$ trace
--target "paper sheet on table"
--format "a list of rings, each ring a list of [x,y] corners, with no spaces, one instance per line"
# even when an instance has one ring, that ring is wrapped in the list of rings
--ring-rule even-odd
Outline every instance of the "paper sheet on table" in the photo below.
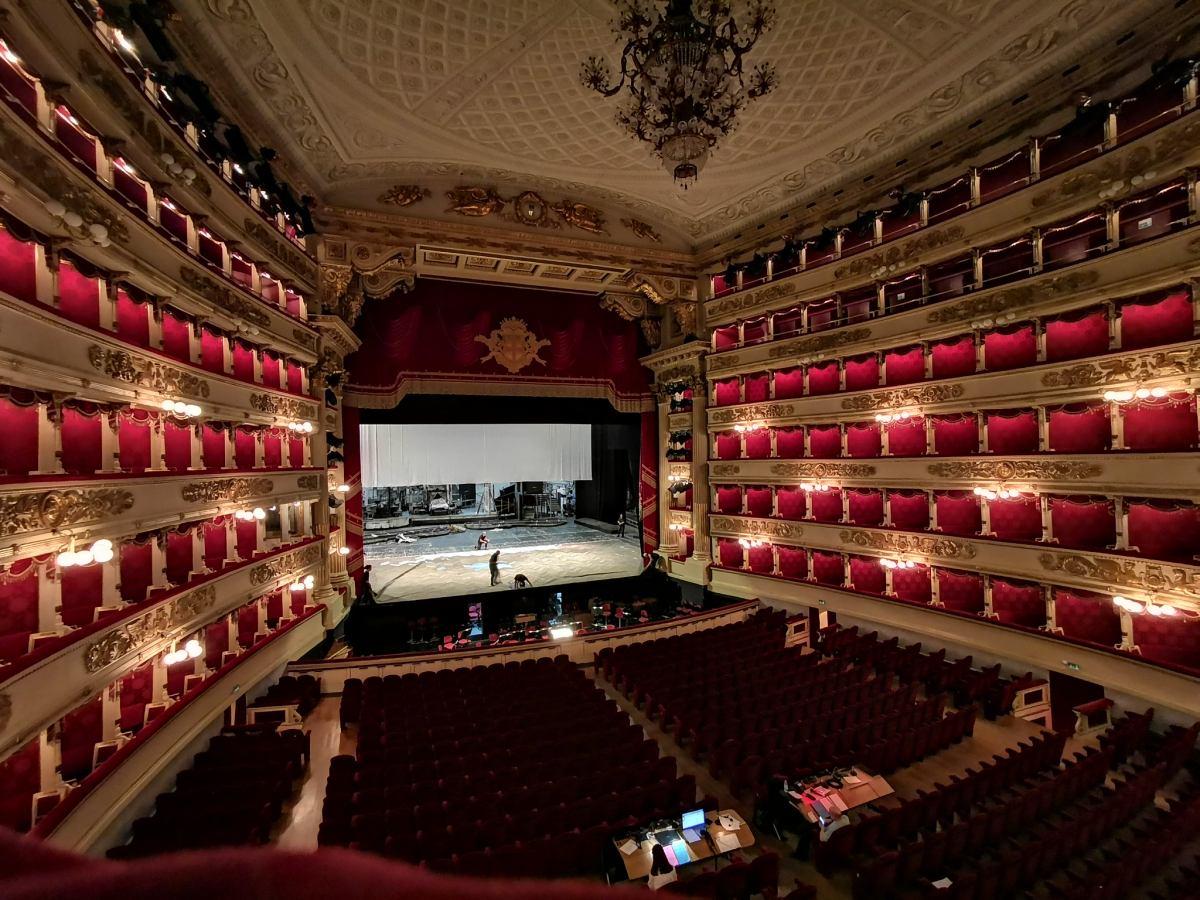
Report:
[[[626,841],[619,845],[619,849],[624,855],[629,855],[636,851],[639,845],[631,839],[627,839]]]
[[[951,887],[953,883],[951,879],[947,878],[942,878],[930,883],[933,887],[941,889],[947,889]]]
[[[728,852],[740,848],[740,841],[736,833],[728,832],[717,835],[716,840],[717,846],[720,852]]]

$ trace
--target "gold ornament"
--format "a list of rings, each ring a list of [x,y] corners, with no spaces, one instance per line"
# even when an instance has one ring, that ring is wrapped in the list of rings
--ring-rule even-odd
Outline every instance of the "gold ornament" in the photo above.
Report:
[[[377,202],[402,207],[408,207],[431,195],[429,190],[418,185],[403,185],[397,184],[387,189],[377,198]]]
[[[546,365],[545,361],[538,355],[541,348],[550,346],[550,340],[539,340],[522,319],[511,317],[502,320],[499,328],[495,329],[488,335],[476,335],[475,341],[483,343],[490,352],[480,360],[481,363],[494,360],[513,375],[534,362]]]
[[[477,186],[460,186],[446,192],[445,197],[451,204],[445,211],[469,217],[486,217],[502,210],[506,202],[494,189]]]

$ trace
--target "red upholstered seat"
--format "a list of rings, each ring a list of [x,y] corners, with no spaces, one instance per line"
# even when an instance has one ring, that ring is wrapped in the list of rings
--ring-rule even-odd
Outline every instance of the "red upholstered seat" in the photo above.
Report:
[[[756,573],[765,574],[769,574],[773,571],[774,565],[774,558],[772,548],[767,545],[750,548],[748,552],[748,558],[750,569]]]
[[[747,507],[749,514],[756,517],[768,517],[772,515],[773,507],[772,491],[770,487],[760,486],[749,486],[745,488]]]
[[[1142,614],[1132,617],[1134,643],[1140,655],[1151,660],[1194,669],[1200,669],[1200,627],[1194,617],[1166,617]]]
[[[740,569],[743,563],[743,549],[735,539],[721,538],[718,541],[718,554],[720,565],[725,568]]]
[[[814,580],[819,583],[829,585],[842,585],[844,578],[844,568],[841,556],[837,554],[820,551],[812,551],[812,564]]]

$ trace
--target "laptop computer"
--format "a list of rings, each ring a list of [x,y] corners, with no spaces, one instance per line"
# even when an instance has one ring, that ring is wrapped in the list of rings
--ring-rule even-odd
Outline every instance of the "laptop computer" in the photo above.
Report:
[[[669,829],[652,834],[654,840],[665,847],[669,847],[674,843],[680,841],[681,837],[678,831],[674,829]]]
[[[705,826],[705,814],[703,809],[699,809],[683,813],[681,821],[681,826],[684,839],[690,843],[698,842],[701,838],[700,830]]]

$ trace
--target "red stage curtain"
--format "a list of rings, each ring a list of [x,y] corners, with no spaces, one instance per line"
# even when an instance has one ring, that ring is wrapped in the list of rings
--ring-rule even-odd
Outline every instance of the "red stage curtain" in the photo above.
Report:
[[[149,348],[149,321],[151,313],[150,305],[137,302],[123,289],[117,289],[116,315],[117,333],[122,340],[144,348]]]
[[[1200,511],[1192,504],[1147,500],[1130,500],[1127,504],[1128,540],[1131,550],[1135,550],[1145,557],[1191,563],[1196,555],[1200,553]]]
[[[978,575],[938,569],[935,574],[938,580],[939,598],[944,607],[950,610],[973,613],[981,613],[984,608],[984,599],[982,578]]]
[[[763,486],[747,486],[745,490],[747,506],[750,515],[757,517],[771,517],[773,508],[773,501],[771,488]]]
[[[24,401],[17,403],[8,396],[0,396],[0,431],[6,438],[0,442],[0,468],[9,476],[25,476],[38,469],[38,410],[36,404]],[[0,235],[5,233],[0,228]],[[31,393],[29,399],[34,399]]]
[[[0,570],[0,661],[8,661],[24,655],[28,650],[28,641],[31,634],[39,630],[38,587],[37,567],[33,560],[22,560],[9,567],[7,571]]]
[[[60,298],[59,312],[72,321],[91,328],[98,328],[100,319],[100,292],[102,285],[99,279],[85,276],[70,262],[64,258],[60,260],[58,274],[58,287]]]
[[[238,426],[234,430],[235,451],[234,455],[236,467],[240,469],[253,469],[256,458],[256,442],[254,430]]]
[[[1102,309],[1093,309],[1050,318],[1045,323],[1046,361],[1051,362],[1081,358],[1105,354],[1109,349],[1109,332],[1106,311]]]
[[[842,518],[843,507],[842,502],[842,493],[840,489],[833,488],[824,492],[812,492],[809,499],[813,518],[819,522],[840,522]]]
[[[807,554],[803,549],[799,549],[781,546],[778,550],[779,554],[780,572],[783,577],[793,579],[807,579]]]
[[[776,371],[774,376],[775,382],[775,399],[784,399],[797,398],[803,396],[803,368],[798,366]]]
[[[254,348],[240,340],[234,338],[231,342],[233,365],[233,377],[243,381],[254,382]]]
[[[1120,306],[1121,336],[1121,350],[1130,350],[1178,342],[1192,339],[1194,327],[1191,296],[1187,288],[1179,288],[1127,301]]]
[[[990,371],[1006,370],[1034,365],[1037,361],[1037,344],[1032,325],[1022,324],[999,330],[990,331],[984,335],[984,350],[985,370]]]
[[[893,570],[893,591],[898,599],[913,603],[928,604],[932,597],[931,575],[930,570],[927,566],[919,565],[914,568]]]
[[[745,394],[744,402],[763,402],[769,399],[769,375],[765,373],[755,373],[744,376]]]
[[[0,763],[0,825],[18,832],[26,832],[31,826],[32,796],[41,790],[40,771],[40,748],[38,739],[34,738],[14,752]]]
[[[205,370],[224,375],[224,349],[225,339],[221,334],[205,325],[201,330],[201,365]]]
[[[257,537],[257,522],[253,520],[236,520],[235,525],[237,554],[242,559],[252,558],[258,548]]]
[[[103,581],[102,567],[99,563],[86,566],[73,566],[60,569],[62,603],[61,612],[63,623],[70,627],[79,627],[92,623],[95,617],[95,611],[102,604]]]
[[[931,345],[932,367],[933,378],[937,379],[955,377],[973,374],[976,370],[976,352],[973,336],[969,335],[935,342]]]
[[[226,441],[227,433],[223,427],[205,424],[202,429],[202,453],[204,467],[211,469],[219,469],[225,467]]]
[[[838,361],[828,361],[808,366],[809,395],[824,395],[838,392],[841,388]]]
[[[872,458],[880,456],[882,451],[882,438],[879,424],[873,423],[855,423],[847,426],[847,451],[849,457],[860,458]]]
[[[992,582],[992,600],[993,612],[1001,623],[1021,625],[1028,627],[1040,627],[1046,624],[1045,602],[1041,589],[1035,585],[1022,582],[1009,581],[993,577]]]
[[[67,402],[62,409],[62,464],[66,473],[74,475],[93,475],[100,469],[102,461],[101,446],[101,429],[107,425],[102,420],[102,415],[93,404]]]
[[[192,424],[186,420],[182,421],[168,417],[164,417],[163,430],[166,465],[168,469],[174,472],[187,471],[191,464]]]
[[[1029,410],[1017,410],[1013,411],[990,411],[985,414],[985,419],[989,452],[998,455],[1015,455],[1037,453],[1039,444],[1038,421],[1036,412]]]
[[[850,523],[858,526],[869,527],[878,526],[882,524],[884,517],[883,495],[880,490],[872,489],[848,489],[848,499]]]
[[[741,434],[732,431],[717,433],[715,438],[716,458],[720,460],[740,459],[741,447]]]
[[[894,421],[885,425],[888,436],[888,445],[889,455],[895,457],[924,455],[926,451],[926,440],[924,419],[920,417],[912,417],[906,420]]]
[[[1066,497],[1053,497],[1049,502],[1053,537],[1061,547],[1077,549],[1103,549],[1114,545],[1116,537],[1114,508],[1111,501],[1106,498]]]
[[[264,436],[264,465],[268,468],[279,468],[282,464],[282,447],[283,435],[280,429],[266,429]]]
[[[1179,392],[1163,398],[1155,398],[1123,404],[1120,408],[1124,427],[1125,444],[1128,450],[1145,452],[1158,451],[1191,450],[1197,448],[1198,432],[1195,394]]]
[[[1147,659],[1193,669],[1200,669],[1200,621],[1195,618],[1163,617],[1143,614],[1132,616],[1134,642],[1141,656]]]
[[[221,663],[221,656],[228,648],[228,627],[227,622],[223,619],[217,622],[209,624],[204,630],[203,641],[205,649],[205,663],[210,668],[218,668]]]
[[[795,427],[781,427],[776,429],[776,445],[777,457],[781,459],[797,459],[804,456],[804,430],[802,426]]]
[[[61,750],[61,773],[64,780],[78,780],[92,771],[93,747],[102,739],[103,731],[102,700],[99,696],[66,713],[60,724]]]
[[[714,346],[715,350],[720,351],[734,348],[738,346],[739,337],[737,324],[733,324],[714,329]]]
[[[193,543],[191,529],[181,532],[171,531],[167,532],[166,561],[166,572],[168,581],[172,584],[177,586],[187,583],[191,577],[193,562]]]
[[[718,512],[729,515],[740,515],[742,508],[742,490],[740,486],[721,486],[716,486]]]
[[[8,228],[0,225],[0,289],[18,299],[28,302],[37,302],[36,289],[36,245],[31,241],[27,242],[17,239]]]
[[[749,548],[748,559],[751,571],[761,574],[771,574],[774,570],[774,560],[772,547],[764,545],[762,546]]]
[[[1078,404],[1049,410],[1048,419],[1049,446],[1052,451],[1062,453],[1093,453],[1104,452],[1110,448],[1111,436],[1107,405],[1103,404],[1092,405]]]
[[[962,491],[935,492],[938,529],[947,534],[967,536],[978,534],[982,524],[979,498],[970,492]]]
[[[932,416],[934,439],[934,454],[941,456],[960,456],[977,454],[979,447],[978,422],[974,414],[964,414]]]
[[[813,577],[816,582],[821,584],[841,586],[844,584],[844,568],[842,558],[839,554],[814,550],[812,556]]]
[[[852,556],[850,562],[851,585],[855,591],[877,595],[883,595],[886,583],[884,571],[877,558]]]
[[[1036,497],[1023,496],[1017,499],[997,499],[988,501],[992,531],[998,539],[1008,541],[1029,542],[1040,540],[1042,533],[1040,503]]]
[[[925,492],[890,491],[888,498],[890,507],[892,527],[900,530],[911,531],[923,531],[929,528],[929,509],[928,498]]]
[[[792,520],[798,520],[804,517],[806,510],[806,492],[796,486],[779,486],[777,490],[779,514],[781,518]]]
[[[809,427],[809,437],[810,457],[818,459],[837,458],[841,456],[841,435],[839,427],[835,425],[815,425]]]
[[[878,358],[873,354],[865,356],[845,359],[844,366],[846,375],[845,380],[845,390],[850,391],[875,389],[879,386],[879,365]]]
[[[885,379],[888,386],[902,385],[917,382],[923,380],[925,376],[924,349],[918,345],[907,349],[893,350],[887,351],[884,356]]]
[[[743,549],[737,540],[728,538],[718,538],[718,552],[719,562],[722,567],[730,569],[740,569],[743,564]]]
[[[771,454],[771,433],[769,428],[762,428],[746,434],[744,439],[745,443],[746,458],[755,459],[762,459],[769,458]]]
[[[142,473],[152,465],[151,454],[151,430],[156,415],[145,410],[129,409],[121,411],[118,415],[118,453],[120,465],[123,471],[133,473]]]
[[[716,381],[714,394],[715,406],[722,406],[735,405],[741,402],[740,379],[735,377]]]
[[[1055,612],[1055,623],[1067,637],[1109,647],[1120,644],[1122,639],[1119,614],[1107,596],[1085,592],[1056,588],[1054,592]]]
[[[190,329],[184,316],[169,310],[164,310],[162,314],[162,352],[175,359],[184,362],[188,362],[190,357],[189,334]]]
[[[207,568],[218,572],[224,567],[227,551],[227,531],[224,516],[212,522],[203,523],[204,547],[204,563]]]
[[[129,540],[121,542],[119,547],[120,589],[122,600],[128,603],[139,603],[146,599],[153,581],[153,547],[152,538],[142,542]]]

